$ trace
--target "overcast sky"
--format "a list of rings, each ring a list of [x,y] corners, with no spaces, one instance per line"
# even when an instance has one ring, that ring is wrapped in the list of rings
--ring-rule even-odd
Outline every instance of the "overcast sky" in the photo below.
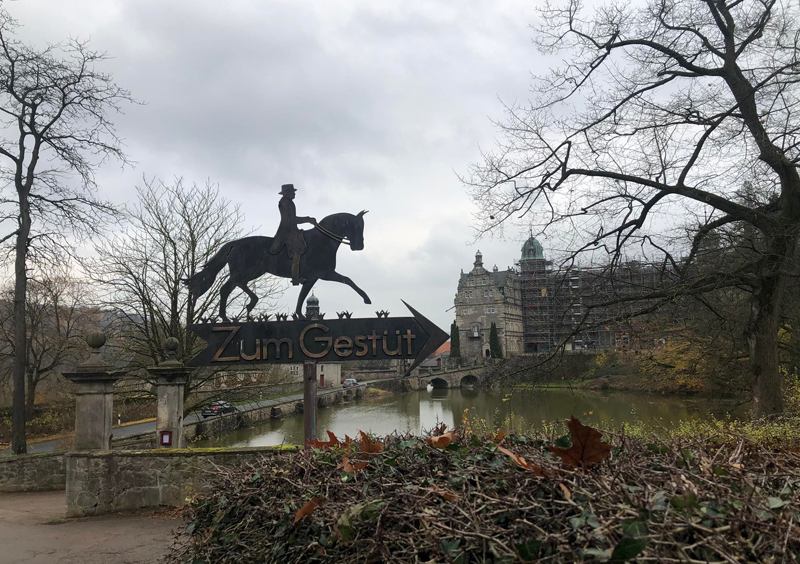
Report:
[[[142,176],[218,182],[227,198],[243,205],[249,226],[270,237],[277,227],[280,184],[295,183],[298,213],[321,218],[334,212],[367,209],[364,252],[340,249],[338,272],[349,276],[371,296],[374,306],[365,306],[352,290],[334,283],[318,282],[315,292],[329,316],[344,308],[371,317],[378,308],[404,315],[401,297],[448,330],[460,269],[470,270],[477,248],[483,252],[487,267],[507,268],[519,256],[519,239],[474,242],[470,225],[474,210],[455,174],[479,157],[479,146],[492,147],[495,132],[490,119],[501,117],[501,100],[527,99],[530,72],[542,72],[542,61],[530,41],[535,2],[508,0],[490,2],[290,0],[219,1],[193,0],[18,0],[4,5],[23,26],[18,35],[26,42],[58,41],[67,37],[91,38],[93,47],[114,56],[104,67],[145,106],[131,107],[115,121],[136,168],[105,167],[98,178],[104,196],[118,203],[132,202]],[[280,309],[292,309],[298,290],[292,287],[283,298]]]

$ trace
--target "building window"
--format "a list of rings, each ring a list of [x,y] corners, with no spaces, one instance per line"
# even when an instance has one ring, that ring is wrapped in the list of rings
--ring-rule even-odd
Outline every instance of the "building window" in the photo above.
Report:
[[[481,285],[486,285],[486,279],[485,277],[481,279]]]
[[[290,365],[289,369],[290,373],[294,376],[298,376],[300,373],[300,365]]]
[[[480,325],[475,323],[472,327],[472,337],[476,338],[480,336]]]
[[[474,279],[470,279],[469,281],[469,285],[474,287],[475,283]]]
[[[238,372],[237,377],[240,382],[243,381],[244,381],[245,377],[244,373],[239,373]]]
[[[491,314],[496,313],[496,308],[492,306],[487,306],[486,308],[486,312],[487,314]]]

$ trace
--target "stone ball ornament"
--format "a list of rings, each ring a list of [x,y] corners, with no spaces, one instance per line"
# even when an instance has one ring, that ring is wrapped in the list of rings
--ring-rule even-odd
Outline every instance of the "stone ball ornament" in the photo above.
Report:
[[[164,342],[164,347],[166,351],[171,352],[177,352],[179,346],[179,342],[177,338],[173,337],[168,337]]]
[[[85,339],[87,343],[91,348],[96,349],[103,347],[106,342],[106,336],[102,331],[94,330],[87,333]]]

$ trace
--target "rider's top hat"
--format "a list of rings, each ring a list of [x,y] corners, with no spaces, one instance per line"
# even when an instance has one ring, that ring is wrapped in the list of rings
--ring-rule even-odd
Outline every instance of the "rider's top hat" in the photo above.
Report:
[[[294,184],[283,184],[281,188],[280,194],[285,194],[283,195],[290,194],[296,192],[296,190],[293,185]]]

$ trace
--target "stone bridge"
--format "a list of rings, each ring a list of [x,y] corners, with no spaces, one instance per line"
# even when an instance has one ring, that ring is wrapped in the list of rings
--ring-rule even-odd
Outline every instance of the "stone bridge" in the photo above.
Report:
[[[429,384],[434,388],[447,388],[480,387],[483,383],[486,367],[482,365],[473,365],[475,366],[465,367],[426,370],[422,369],[418,375],[411,376],[407,379],[410,389],[415,390],[419,390],[426,389]]]

